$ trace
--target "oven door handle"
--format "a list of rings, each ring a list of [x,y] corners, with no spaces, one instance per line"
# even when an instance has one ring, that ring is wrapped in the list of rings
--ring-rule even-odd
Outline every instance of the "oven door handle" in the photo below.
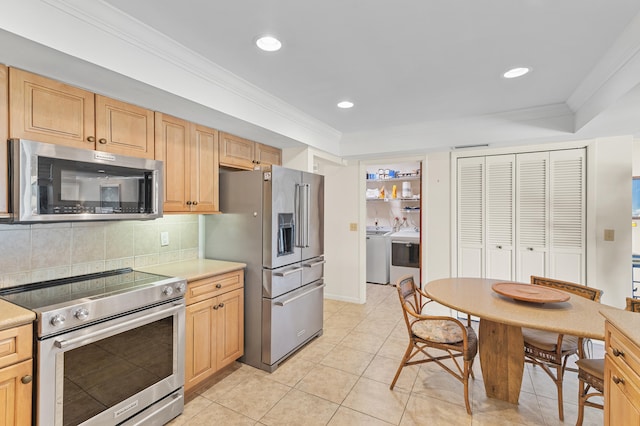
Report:
[[[102,336],[107,337],[120,331],[127,331],[125,330],[143,321],[153,322],[154,320],[162,318],[179,311],[185,307],[184,302],[178,302],[178,304],[164,310],[132,319],[112,326],[101,329],[95,332],[73,338],[56,340],[54,341],[54,345],[59,348],[63,349],[72,345],[90,340],[98,340],[98,338]]]
[[[284,306],[311,293],[321,289],[325,287],[326,285],[327,284],[322,284],[320,285],[315,287],[298,295],[292,297],[283,301],[275,302],[275,305],[280,306]]]

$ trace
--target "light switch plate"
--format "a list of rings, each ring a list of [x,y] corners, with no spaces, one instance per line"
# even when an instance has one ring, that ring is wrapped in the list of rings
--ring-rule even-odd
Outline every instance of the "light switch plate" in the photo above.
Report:
[[[615,231],[612,229],[605,229],[604,232],[604,241],[614,241],[615,237]]]
[[[161,246],[168,246],[169,244],[169,234],[167,231],[163,231],[160,235],[161,239]]]
[[[349,228],[350,226],[350,231],[357,231],[357,223],[350,223]]]

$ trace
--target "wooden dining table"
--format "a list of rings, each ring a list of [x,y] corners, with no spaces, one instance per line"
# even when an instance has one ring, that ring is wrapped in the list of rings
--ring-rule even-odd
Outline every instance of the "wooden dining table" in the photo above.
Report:
[[[563,302],[541,303],[519,300],[499,294],[491,288],[494,284],[506,281],[502,280],[477,278],[446,278],[432,281],[425,285],[424,291],[436,302],[459,311],[479,317],[479,353],[483,379],[487,396],[517,404],[520,392],[524,368],[524,342],[521,328],[526,327],[599,340],[604,340],[605,332],[605,317],[599,312],[620,311],[620,309],[592,301],[582,297],[568,293],[569,299]]]

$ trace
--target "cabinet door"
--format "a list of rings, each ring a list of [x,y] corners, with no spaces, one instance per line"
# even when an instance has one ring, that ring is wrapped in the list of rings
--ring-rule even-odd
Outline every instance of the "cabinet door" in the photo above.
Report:
[[[485,187],[484,183],[485,177],[485,165],[484,158],[475,158],[460,158],[457,162],[457,233],[458,251],[457,272],[459,277],[484,277],[485,259],[484,249],[485,245]]]
[[[185,365],[185,390],[189,389],[210,376],[216,371],[216,322],[217,310],[212,309],[218,305],[217,298],[212,298],[204,301],[193,304],[186,307]]]
[[[30,359],[20,363],[0,369],[0,411],[0,425],[13,426],[24,426],[31,425],[32,387],[32,373],[33,369],[32,360]]]
[[[239,289],[224,294],[218,297],[217,322],[217,370],[231,363],[243,355],[244,343],[244,324],[243,320],[244,316],[243,312],[244,306],[243,289]]]
[[[572,149],[574,150],[554,151],[550,153],[550,227],[549,270],[547,276],[578,283],[586,283],[585,241],[586,203],[585,149]]]
[[[0,64],[0,217],[8,214],[8,174],[7,151],[7,139],[9,138],[8,125],[9,121],[8,110],[8,70],[6,66]]]
[[[194,125],[191,133],[190,160],[191,173],[190,174],[191,182],[190,186],[191,194],[190,198],[191,204],[191,211],[203,213],[212,213],[219,212],[219,184],[218,161],[218,131],[202,126]]]
[[[220,165],[236,168],[250,170],[254,169],[255,163],[255,142],[225,133],[220,133],[220,154],[219,161]]]
[[[514,244],[515,234],[515,155],[486,156],[486,242],[486,278],[513,280],[514,276],[515,256]]]
[[[95,149],[94,100],[94,94],[90,92],[14,68],[9,70],[9,81],[10,137],[27,139],[89,149]]]
[[[96,106],[96,134],[97,140],[96,149],[124,155],[128,155],[150,159],[154,159],[154,115],[153,111],[123,102],[102,96],[96,94],[95,98]]]
[[[266,145],[258,143],[256,143],[255,150],[255,156],[256,164],[260,166],[271,165],[282,165],[282,152],[280,149]]]
[[[188,146],[189,142],[189,129],[190,125],[187,121],[156,112],[155,119],[155,159],[164,161],[164,212],[180,212],[189,211],[189,207],[186,203],[190,193]]]
[[[516,222],[518,227],[516,239],[517,250],[516,267],[517,274],[516,279],[522,282],[530,282],[530,275],[547,276],[548,268],[549,226],[549,152],[517,154]]]

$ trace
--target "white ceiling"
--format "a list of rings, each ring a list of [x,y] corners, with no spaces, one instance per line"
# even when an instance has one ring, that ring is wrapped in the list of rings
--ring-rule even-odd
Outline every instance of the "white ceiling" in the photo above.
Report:
[[[346,158],[443,150],[457,145],[530,143],[622,134],[636,134],[640,130],[638,84],[640,80],[640,1],[636,0],[516,0],[398,0],[326,0],[322,2],[279,0],[240,0],[232,1],[190,0],[114,0],[94,1],[102,7],[91,9],[80,0],[15,0],[15,15],[26,14],[28,9],[16,4],[27,2],[33,18],[33,8],[53,7],[108,32],[117,33],[138,48],[154,46],[156,55],[178,62],[184,54],[209,64],[201,69],[206,74],[226,72],[226,83],[248,87],[260,95],[244,96],[263,110],[266,103],[273,114],[296,116],[293,124],[261,119],[247,107],[223,109],[188,92],[188,88],[162,86],[151,76],[141,76],[117,63],[119,59],[82,49],[82,36],[73,41],[52,34],[21,29],[0,18],[0,28],[92,64],[97,65],[153,87],[159,87],[185,100],[223,112],[240,120],[229,128],[283,147],[292,139]],[[281,51],[267,54],[254,47],[255,37],[267,33],[277,36],[284,43]],[[500,74],[514,66],[529,66],[534,70],[520,79],[506,80]],[[335,104],[346,98],[356,103],[352,110],[340,110]],[[80,75],[67,80],[83,81]],[[62,79],[66,74],[55,68]]]

